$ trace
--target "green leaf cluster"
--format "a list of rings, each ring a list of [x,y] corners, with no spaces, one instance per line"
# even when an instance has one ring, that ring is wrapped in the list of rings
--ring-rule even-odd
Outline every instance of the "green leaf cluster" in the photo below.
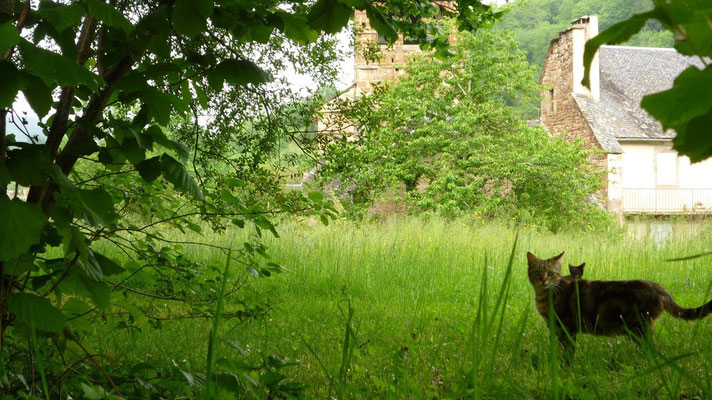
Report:
[[[417,57],[406,66],[406,75],[390,86],[380,88],[374,94],[344,105],[345,120],[358,122],[357,133],[332,142],[327,148],[327,163],[324,169],[324,181],[329,182],[335,178],[339,180],[341,192],[357,206],[368,206],[383,197],[409,204],[411,212],[434,212],[448,216],[469,216],[479,220],[497,218],[545,227],[555,231],[564,228],[584,228],[603,213],[587,200],[600,186],[600,172],[590,162],[595,155],[583,149],[582,143],[570,144],[558,138],[550,138],[544,130],[519,120],[505,99],[515,99],[537,90],[530,80],[531,67],[510,36],[500,31],[489,30],[475,34],[461,33],[452,48],[454,56],[443,61],[427,56]]]

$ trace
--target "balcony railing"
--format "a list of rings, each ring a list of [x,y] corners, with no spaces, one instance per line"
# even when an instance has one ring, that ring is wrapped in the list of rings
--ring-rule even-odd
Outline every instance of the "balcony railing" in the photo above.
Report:
[[[623,188],[622,207],[624,213],[674,214],[697,213],[712,213],[712,189],[707,188]]]

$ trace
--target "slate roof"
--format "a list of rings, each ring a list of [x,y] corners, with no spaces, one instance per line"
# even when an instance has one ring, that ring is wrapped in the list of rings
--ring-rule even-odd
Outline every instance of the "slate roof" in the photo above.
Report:
[[[640,107],[641,98],[645,95],[669,89],[672,85],[675,78],[690,65],[705,68],[699,59],[680,55],[675,49],[619,46],[602,46],[599,51],[600,63],[600,101],[596,102],[586,96],[573,94],[577,103],[603,149],[610,153],[622,153],[618,140],[653,139],[672,139],[676,134],[671,129],[664,133],[661,124]]]

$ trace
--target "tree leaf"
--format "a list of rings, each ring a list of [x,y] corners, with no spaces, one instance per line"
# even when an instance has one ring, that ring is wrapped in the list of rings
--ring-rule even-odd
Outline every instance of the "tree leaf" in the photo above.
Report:
[[[5,195],[6,186],[10,183],[11,179],[9,172],[6,167],[4,163],[5,162],[0,162],[0,195],[1,197],[4,193]]]
[[[104,276],[110,276],[119,274],[124,272],[126,270],[117,263],[111,259],[99,253],[94,251],[90,251],[90,260],[92,255],[102,271]]]
[[[213,14],[214,4],[213,0],[194,0],[199,13],[204,17],[208,18],[209,17]]]
[[[37,116],[41,119],[49,112],[54,101],[51,90],[39,77],[25,72],[22,72],[20,77],[21,87],[26,99]]]
[[[29,186],[43,183],[47,178],[51,164],[50,162],[49,149],[44,145],[27,145],[21,148],[10,150],[7,154],[6,165],[12,180],[23,186]]]
[[[0,53],[3,53],[21,41],[21,38],[15,26],[11,21],[7,21],[7,22],[0,24]]]
[[[204,6],[201,6],[206,0],[177,0],[172,10],[172,14],[171,18],[175,31],[189,37],[194,37],[207,28],[206,16],[201,14],[201,8],[204,12]]]
[[[183,144],[172,140],[167,137],[161,128],[161,127],[153,125],[146,130],[146,134],[151,136],[156,143],[167,149],[175,151],[179,157],[181,161],[185,163],[189,155],[189,149]]]
[[[258,227],[263,229],[268,230],[272,233],[274,237],[278,238],[280,237],[273,224],[265,217],[261,215],[259,215],[255,217],[253,221]]]
[[[90,248],[88,252],[89,255],[86,262],[82,261],[79,262],[79,266],[86,276],[88,278],[95,281],[103,281],[104,275],[100,267],[96,261],[93,257],[93,253]]]
[[[589,87],[590,67],[594,57],[600,46],[604,44],[619,44],[625,42],[642,29],[650,18],[657,19],[664,18],[664,15],[658,7],[652,10],[644,13],[634,15],[628,19],[615,24],[611,26],[593,38],[586,42],[584,53],[584,60],[585,72],[582,84]]]
[[[48,50],[43,49],[23,39],[19,45],[21,55],[27,70],[38,76],[49,86],[56,84],[63,86],[67,85],[72,86],[81,85],[85,85],[92,90],[97,90],[102,79],[85,68],[77,64],[74,60]]]
[[[63,304],[62,308],[62,312],[70,317],[74,317],[84,315],[88,313],[92,310],[92,307],[85,302],[75,297],[71,297]]]
[[[27,293],[10,293],[7,298],[8,304],[8,311],[14,315],[19,321],[28,325],[31,329],[48,332],[61,333],[65,324],[65,319],[60,310],[51,303],[48,299],[35,295]]]
[[[135,165],[135,166],[138,171],[140,176],[147,182],[152,182],[161,175],[161,163],[160,158],[161,157],[158,156],[145,160]]]
[[[249,83],[256,85],[270,81],[272,79],[270,75],[250,60],[240,60],[233,59],[223,61],[208,73],[208,79],[210,84],[213,89],[218,90],[222,89],[223,81],[231,85],[236,86],[245,85]]]
[[[105,2],[97,0],[84,0],[87,6],[88,12],[93,16],[104,23],[108,26],[120,29],[128,36],[133,31],[133,25],[125,16],[111,5]]]
[[[162,91],[153,87],[144,88],[142,101],[148,108],[149,115],[160,125],[165,126],[170,122],[172,108],[175,108],[176,102],[180,102],[180,99],[173,95]]]
[[[692,66],[682,72],[675,80],[671,89],[650,95],[644,96],[641,102],[641,107],[645,109],[654,117],[661,122],[664,129],[675,128],[677,125],[712,111],[712,67],[709,66],[702,71],[696,67]]]
[[[318,37],[318,32],[310,28],[304,16],[292,14],[284,11],[279,11],[275,14],[282,20],[282,25],[281,29],[285,36],[298,43],[307,44],[314,42]]]
[[[114,209],[114,204],[113,200],[108,192],[101,188],[97,188],[89,190],[85,189],[75,188],[71,195],[74,200],[72,207],[78,213],[91,225],[100,225],[107,226],[114,222],[118,217]]]
[[[197,199],[201,201],[205,200],[202,192],[192,177],[181,163],[164,153],[161,157],[161,165],[164,178],[175,186],[176,189],[180,191],[189,193]]]
[[[379,34],[384,36],[388,41],[393,42],[398,39],[398,33],[395,27],[385,17],[374,5],[368,4],[366,9],[370,24]]]
[[[36,12],[45,19],[51,26],[55,28],[57,32],[61,32],[70,27],[79,25],[86,12],[85,8],[80,3],[75,3],[68,5],[57,5],[56,3],[44,2],[40,2],[40,9]],[[43,7],[48,4],[56,5],[52,7]]]
[[[53,179],[62,189],[59,196],[67,200],[67,206],[90,225],[98,225],[107,226],[114,222],[118,217],[114,209],[114,202],[109,193],[102,188],[86,189],[77,188],[56,166],[53,166],[51,173]]]
[[[311,9],[307,19],[308,23],[313,29],[323,31],[327,33],[336,33],[342,30],[349,20],[352,14],[352,9],[336,0],[318,0]]]
[[[26,253],[15,259],[5,261],[4,266],[3,273],[6,275],[17,276],[22,274],[28,271],[37,271],[38,267],[33,263],[34,257],[30,254]]]
[[[89,292],[91,298],[95,305],[103,309],[105,309],[110,305],[111,291],[110,287],[106,283],[102,281],[97,281],[82,277],[81,281]]]
[[[676,127],[677,134],[673,141],[673,147],[679,154],[688,156],[693,163],[702,161],[712,156],[712,113],[707,115],[695,118],[681,126]]]
[[[62,243],[65,256],[74,253],[79,253],[79,261],[86,262],[88,258],[88,241],[84,235],[73,225],[59,231],[62,236]]]
[[[82,270],[86,273],[87,277],[95,281],[103,281],[105,276],[115,275],[123,272],[125,270],[112,260],[88,248],[88,254],[87,261],[80,263]]]
[[[320,191],[312,191],[307,194],[308,198],[310,199],[314,202],[319,203],[323,202],[323,201],[325,197],[324,193]]]
[[[19,72],[12,63],[5,61],[0,61],[0,75],[2,78],[2,84],[0,84],[0,108],[11,107],[13,104],[21,87],[21,83],[19,79]]]

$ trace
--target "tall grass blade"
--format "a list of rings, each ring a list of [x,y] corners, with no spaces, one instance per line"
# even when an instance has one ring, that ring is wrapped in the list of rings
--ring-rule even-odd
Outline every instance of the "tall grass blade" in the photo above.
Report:
[[[694,259],[708,256],[712,255],[712,251],[708,251],[706,252],[705,252],[689,256],[686,256],[678,258],[668,259],[664,261],[670,262],[674,262],[690,260]]]
[[[332,392],[335,384],[334,379],[332,375],[328,370],[325,365],[312,346],[301,336],[302,341],[307,347],[309,351],[315,358],[328,379],[329,383],[328,397],[331,397]]]
[[[342,356],[338,379],[337,394],[339,399],[343,399],[346,388],[346,381],[348,372],[356,343],[356,336],[351,324],[354,314],[354,310],[351,306],[350,300],[347,300],[347,317],[344,332],[344,339],[342,345]]]
[[[217,301],[216,310],[213,320],[213,326],[209,335],[207,355],[206,380],[206,388],[207,398],[211,400],[215,396],[212,376],[213,371],[215,347],[217,343],[217,336],[223,311],[224,297],[226,292],[231,256],[231,249],[229,249],[227,254],[225,268],[222,277],[222,279]]]
[[[34,328],[31,328],[32,342],[32,348],[35,355],[36,362],[39,372],[41,380],[44,395],[46,400],[50,399],[49,395],[49,391],[47,382],[45,370],[44,359],[39,348],[39,345],[37,341],[36,332]]]

